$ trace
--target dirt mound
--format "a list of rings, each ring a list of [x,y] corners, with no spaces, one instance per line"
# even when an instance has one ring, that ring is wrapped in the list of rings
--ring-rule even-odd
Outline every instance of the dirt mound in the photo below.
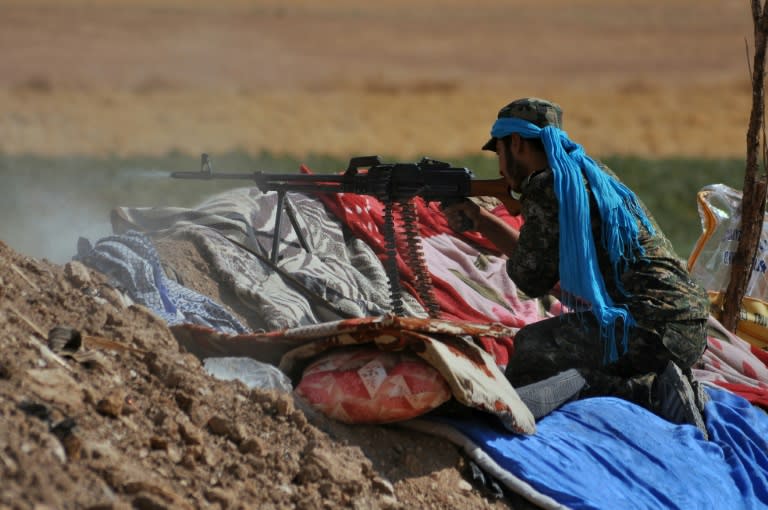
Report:
[[[0,507],[13,508],[510,508],[509,500],[487,499],[480,489],[472,488],[466,462],[455,446],[443,440],[391,426],[352,426],[331,422],[297,404],[290,394],[250,389],[240,382],[226,382],[209,377],[198,358],[181,351],[166,324],[144,307],[126,303],[119,292],[109,286],[103,276],[74,261],[61,266],[23,256],[0,241],[0,415],[0,474],[3,480]],[[183,274],[189,287],[216,292],[204,273],[188,270],[200,261],[188,246],[161,246],[164,259]]]

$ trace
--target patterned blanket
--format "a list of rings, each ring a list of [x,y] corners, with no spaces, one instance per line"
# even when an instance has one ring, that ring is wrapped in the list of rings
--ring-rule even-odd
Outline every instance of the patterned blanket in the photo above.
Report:
[[[248,331],[228,310],[208,297],[193,291],[168,278],[162,268],[160,259],[151,240],[147,236],[135,231],[130,231],[120,236],[110,236],[98,241],[95,246],[82,242],[78,244],[79,252],[74,258],[108,276],[113,286],[120,289],[134,301],[142,304],[153,310],[171,326],[181,324],[197,324],[228,333],[244,333]]]
[[[275,193],[262,194],[257,188],[238,188],[214,196],[193,209],[165,207],[115,209],[112,214],[113,229],[117,235],[132,230],[148,233],[153,239],[165,237],[191,239],[211,264],[214,278],[230,288],[246,307],[251,310],[261,329],[268,331],[350,317],[382,315],[390,309],[386,274],[372,250],[361,240],[344,236],[341,224],[331,216],[317,200],[293,193],[288,195],[295,210],[300,230],[312,252],[307,252],[302,248],[290,222],[284,220],[276,234],[279,238],[279,256],[276,265],[269,264],[272,249],[277,200]],[[414,299],[407,299],[406,306],[410,315],[424,315],[423,310]],[[313,301],[307,298],[308,292],[319,298]],[[294,278],[299,285],[290,283]]]
[[[705,383],[723,388],[741,396],[756,405],[768,411],[768,353],[727,330],[718,320],[710,316],[708,324],[708,346],[702,358],[693,371],[696,378]]]
[[[351,319],[273,333],[280,338],[306,338],[306,343],[286,353],[281,360],[280,367],[283,371],[294,378],[300,377],[300,369],[306,361],[329,349],[346,346],[372,343],[385,352],[408,349],[429,363],[444,377],[457,401],[466,406],[497,416],[508,430],[529,435],[535,431],[534,418],[489,354],[478,346],[480,338],[500,338],[512,334],[509,329],[499,324],[474,324],[462,322],[388,315],[383,317]]]
[[[516,329],[559,312],[559,304],[554,298],[542,301],[522,295],[503,269],[506,261],[486,238],[475,232],[456,233],[448,225],[438,203],[427,203],[417,196],[414,200],[418,221],[418,230],[435,296],[440,308],[440,318],[476,322],[497,322]],[[332,194],[319,197],[336,216],[340,218],[353,234],[370,246],[379,257],[384,258],[386,254],[383,232],[384,224],[384,204],[372,197],[353,194]],[[493,354],[499,366],[505,366],[512,351],[512,338],[485,340],[483,347]],[[397,262],[402,284],[415,294],[415,271],[405,263],[408,258],[405,247],[399,244],[397,248]],[[510,215],[502,204],[492,211],[513,226],[520,227],[521,218]],[[308,168],[302,167],[304,173],[311,173]]]

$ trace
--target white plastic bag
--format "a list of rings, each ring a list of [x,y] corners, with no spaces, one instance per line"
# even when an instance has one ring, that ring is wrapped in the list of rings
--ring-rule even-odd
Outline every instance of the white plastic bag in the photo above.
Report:
[[[721,184],[705,186],[698,194],[698,206],[702,220],[703,234],[697,243],[689,260],[689,268],[692,274],[708,291],[723,292],[727,289],[730,278],[733,257],[737,249],[741,232],[741,208],[742,192]],[[768,223],[764,217],[761,236],[757,254],[744,296],[768,301],[768,279],[765,274],[768,269]]]
[[[737,249],[741,233],[741,216],[742,192],[721,184],[704,186],[697,196],[698,209],[701,217],[703,231],[688,260],[688,269],[692,276],[708,291],[713,307],[712,314],[719,318],[724,295],[730,281],[733,258]],[[741,303],[737,335],[762,348],[768,347],[768,279],[766,273],[768,269],[768,216],[764,216],[759,244],[743,299]]]
[[[239,380],[251,389],[257,388],[262,389],[274,389],[289,392],[293,391],[292,384],[288,376],[275,366],[246,357],[218,357],[216,358],[206,358],[203,363],[205,371],[210,375],[221,380]]]

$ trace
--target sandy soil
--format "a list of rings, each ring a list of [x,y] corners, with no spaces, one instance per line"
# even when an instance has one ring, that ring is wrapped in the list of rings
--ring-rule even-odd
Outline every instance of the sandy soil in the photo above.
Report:
[[[746,42],[751,42],[752,26],[748,4],[726,0],[648,0],[556,2],[481,0],[472,3],[434,0],[363,3],[346,0],[277,2],[267,0],[206,2],[101,0],[3,0],[0,29],[0,152],[49,154],[163,154],[171,150],[216,153],[238,148],[252,152],[358,154],[429,155],[442,157],[477,152],[500,105],[526,94],[547,97],[563,104],[568,134],[594,154],[742,156],[751,100]]]
[[[300,509],[356,508],[363,509],[459,508],[474,509],[527,508],[507,499],[487,499],[481,486],[473,487],[467,463],[456,447],[444,440],[391,426],[351,426],[333,422],[300,406],[290,394],[250,390],[243,383],[218,381],[208,376],[195,356],[182,352],[165,323],[140,305],[127,306],[101,275],[73,262],[61,267],[21,255],[0,241],[0,447],[0,508],[19,509],[235,508]],[[189,245],[167,243],[159,246],[165,263],[183,276],[188,286],[221,299],[198,253]],[[75,329],[83,338],[78,350],[49,342],[49,332],[58,325]]]

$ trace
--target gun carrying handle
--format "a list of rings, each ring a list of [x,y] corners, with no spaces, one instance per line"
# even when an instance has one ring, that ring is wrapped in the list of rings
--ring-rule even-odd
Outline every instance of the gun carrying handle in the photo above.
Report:
[[[474,179],[470,181],[470,191],[469,196],[491,196],[500,200],[505,206],[511,215],[515,216],[521,214],[521,205],[519,201],[512,198],[509,193],[509,185],[503,177],[498,179],[492,179],[478,180]]]
[[[382,164],[380,157],[377,155],[370,156],[360,156],[351,158],[348,165],[347,172],[351,173],[355,173],[360,168],[368,168]]]

